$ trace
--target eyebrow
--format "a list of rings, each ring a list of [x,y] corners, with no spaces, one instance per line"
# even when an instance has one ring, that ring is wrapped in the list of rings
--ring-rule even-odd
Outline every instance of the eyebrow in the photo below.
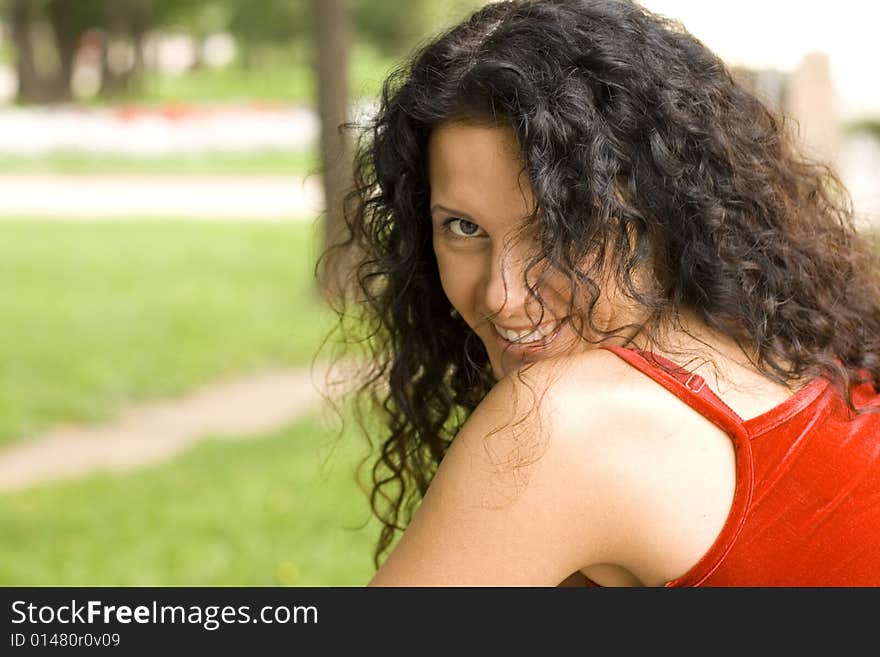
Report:
[[[469,221],[472,221],[470,217],[465,213],[459,211],[439,204],[431,205],[430,212],[432,217],[436,211],[441,211],[459,218],[465,219]]]

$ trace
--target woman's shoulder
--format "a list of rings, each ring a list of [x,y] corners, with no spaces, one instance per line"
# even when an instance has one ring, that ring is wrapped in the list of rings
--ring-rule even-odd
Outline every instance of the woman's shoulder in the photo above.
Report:
[[[607,349],[597,350],[535,362],[518,376],[512,375],[498,382],[496,399],[488,400],[491,405],[509,406],[513,400],[537,393],[540,401],[530,412],[536,414],[531,423],[542,428],[541,455],[550,464],[565,464],[589,495],[569,500],[574,506],[604,504],[616,517],[610,541],[619,541],[613,549],[617,564],[642,582],[656,584],[671,580],[686,572],[711,546],[729,515],[735,487],[735,458],[731,437],[658,384]]]
[[[680,399],[617,355],[605,348],[536,361],[519,371],[510,374],[497,383],[486,403],[525,409],[538,415],[540,420],[550,420],[560,439],[567,437],[567,430],[571,429],[577,443],[587,429],[595,442],[601,436],[613,436],[612,442],[622,445],[630,437],[640,440],[664,436],[672,429],[677,436],[686,433],[680,429],[719,431],[715,426]],[[521,399],[535,401],[532,405],[520,404]]]
[[[632,413],[632,396],[626,394],[630,374],[604,355],[597,353],[553,363],[543,361],[499,381],[470,416],[452,442],[405,534],[370,584],[375,585],[504,585],[555,586],[575,571],[595,575],[594,565],[632,574],[630,581],[659,585],[687,571],[715,540],[729,508],[733,487],[725,478],[728,454],[703,449],[699,458],[687,454],[686,440],[699,441],[683,424],[685,440],[670,423],[651,423],[657,411],[648,408]]]

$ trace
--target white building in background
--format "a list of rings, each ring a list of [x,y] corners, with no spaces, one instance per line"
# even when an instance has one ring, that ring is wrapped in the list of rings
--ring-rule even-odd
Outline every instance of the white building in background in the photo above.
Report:
[[[840,154],[841,142],[841,123],[839,119],[838,100],[831,76],[830,58],[824,53],[815,52],[806,54],[797,69],[790,75],[784,100],[785,113],[797,120],[803,144],[808,153],[821,160],[836,163]]]
[[[800,67],[805,56],[814,52],[826,53],[829,59],[830,76],[837,95],[837,114],[843,123],[880,114],[880,77],[876,64],[880,59],[880,42],[877,31],[880,20],[880,2],[868,0],[773,0],[739,0],[734,3],[710,2],[703,0],[639,0],[640,4],[649,10],[682,22],[683,26],[729,64],[755,70],[771,69],[790,74]]]
[[[850,193],[859,223],[880,228],[880,141],[865,134],[849,133],[843,128],[850,122],[871,118],[880,119],[880,74],[877,67],[880,56],[878,29],[880,22],[880,2],[863,0],[750,0],[739,0],[735,3],[709,2],[702,0],[638,0],[646,9],[682,22],[684,27],[731,66],[758,72],[755,89],[766,97],[782,91],[781,108],[799,124],[800,136],[808,152],[835,165]]]

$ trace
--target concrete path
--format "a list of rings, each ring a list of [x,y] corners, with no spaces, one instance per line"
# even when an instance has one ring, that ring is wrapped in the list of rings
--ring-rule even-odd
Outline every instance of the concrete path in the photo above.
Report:
[[[5,174],[0,177],[0,215],[52,219],[116,219],[127,216],[223,220],[314,220],[323,207],[321,185],[319,176],[300,178],[292,176],[260,176],[122,175],[118,176]]]
[[[311,148],[318,142],[319,118],[310,106],[251,102],[244,103],[204,105],[198,104],[166,104],[159,106],[92,106],[0,107],[0,153],[39,157],[56,151],[119,154],[147,156],[217,152],[240,152],[271,149],[295,151]],[[355,105],[352,111],[365,111]]]
[[[313,374],[306,368],[257,374],[209,385],[181,398],[140,404],[123,410],[111,421],[91,427],[60,427],[39,438],[0,449],[0,491],[15,491],[43,482],[80,477],[96,471],[123,472],[168,459],[208,437],[221,437],[239,439],[263,435],[286,425],[302,413],[321,407],[323,387],[315,384],[324,380],[326,371],[316,366]]]

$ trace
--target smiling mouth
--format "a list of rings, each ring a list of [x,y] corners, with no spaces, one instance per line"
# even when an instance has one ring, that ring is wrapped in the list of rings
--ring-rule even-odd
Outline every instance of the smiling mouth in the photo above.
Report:
[[[515,340],[511,340],[501,333],[497,327],[493,325],[493,329],[497,342],[503,347],[506,352],[523,355],[539,350],[553,342],[559,334],[565,320],[561,319],[556,321],[548,331],[542,331],[535,330]],[[534,337],[539,334],[542,337]],[[530,336],[535,339],[529,340]]]
[[[510,342],[520,344],[530,344],[539,342],[545,339],[554,333],[558,329],[559,320],[552,323],[534,328],[530,331],[516,331],[499,327],[493,324],[496,331],[500,336]]]

